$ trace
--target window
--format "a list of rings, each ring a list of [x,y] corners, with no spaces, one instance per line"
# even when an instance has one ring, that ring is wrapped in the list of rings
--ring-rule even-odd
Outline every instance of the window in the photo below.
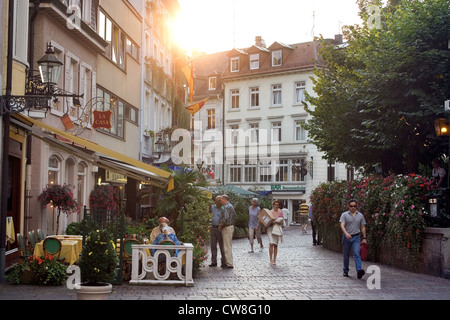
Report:
[[[126,38],[126,52],[136,60],[139,61],[139,48],[133,41],[128,38]]]
[[[124,136],[124,114],[125,102],[121,100],[117,97],[103,89],[99,87],[97,89],[97,96],[105,100],[104,105],[105,111],[110,110],[112,111],[111,122],[111,129],[97,129],[100,131],[106,132],[121,138],[125,137]]]
[[[272,86],[272,105],[275,106],[281,106],[282,104],[282,86],[279,84]]]
[[[277,165],[278,169],[275,178],[276,182],[284,182],[289,181],[289,169],[288,160],[279,160],[278,167]]]
[[[231,91],[231,109],[239,109],[240,106],[239,105],[240,100],[239,98],[240,92],[239,94],[239,89],[234,89],[232,90]]]
[[[248,160],[245,162],[244,169],[244,182],[257,182],[257,164],[256,160]]]
[[[306,131],[303,127],[303,126],[305,123],[305,121],[303,120],[299,120],[295,122],[295,140],[298,141],[306,141],[307,137]]]
[[[136,125],[139,125],[138,121],[139,119],[139,113],[137,109],[132,106],[128,104],[125,107],[125,116],[124,114],[125,120],[126,120]]]
[[[195,128],[195,115],[192,115],[191,113],[190,118],[191,118],[190,125],[190,129],[193,131]]]
[[[281,66],[282,64],[282,51],[280,50],[276,51],[273,51],[272,54],[272,66]]]
[[[328,160],[327,181],[330,182],[334,181],[335,179],[335,168],[336,164],[334,160]]]
[[[250,57],[250,69],[252,70],[259,69],[259,54],[251,54]]]
[[[48,168],[48,185],[57,184],[59,183],[60,178],[61,164],[60,159],[55,156],[51,156],[49,159]]]
[[[278,122],[272,122],[272,142],[281,142],[281,131],[282,133],[281,121],[276,121]]]
[[[65,79],[66,83],[65,84],[65,88],[68,92],[75,93],[79,93],[79,86],[78,88],[80,76],[79,67],[79,59],[70,54],[66,54],[65,67],[66,72]],[[67,111],[71,117],[78,118],[80,109],[79,107],[75,107],[73,102],[73,98],[67,98]]]
[[[237,125],[234,125],[230,126],[230,137],[231,145],[237,145],[239,140],[239,126]]]
[[[261,161],[260,162],[260,182],[271,182],[272,180],[272,169],[271,171],[272,165],[270,160],[263,160]]]
[[[14,10],[15,14],[14,25],[14,36],[13,40],[14,44],[14,49],[13,53],[14,59],[18,60],[26,64],[28,60],[28,31],[29,1],[23,0],[14,1]]]
[[[297,159],[292,161],[292,169],[295,165],[296,169],[295,171],[293,168],[292,173],[292,181],[295,182],[303,182],[305,181],[305,177],[302,173],[301,169],[302,163],[302,162],[306,161],[303,159]]]
[[[233,72],[238,72],[240,68],[240,62],[239,57],[233,57],[235,58],[231,58],[230,69],[231,67],[230,71]]]
[[[249,125],[250,129],[250,144],[257,144],[259,141],[259,124],[253,123]]]
[[[209,90],[216,90],[216,84],[217,78],[215,77],[209,77]]]
[[[80,94],[84,94],[83,99],[84,103],[88,102],[92,99],[93,95],[93,87],[94,85],[92,68],[86,64],[82,63],[80,69]]]
[[[250,107],[253,108],[259,107],[259,87],[253,87],[255,88],[250,88]]]
[[[207,129],[215,129],[216,127],[215,120],[216,122],[216,115],[215,117],[216,110],[214,109],[209,109],[207,110],[208,116],[208,125]]]
[[[78,176],[77,183],[77,200],[80,204],[84,204],[85,200],[84,194],[86,187],[86,178],[87,164],[83,163],[79,163],[78,165],[77,176]]]
[[[115,25],[101,10],[99,14],[98,31],[99,35],[105,40],[111,44],[106,50],[105,55],[121,68],[125,70],[126,37],[124,32],[116,25]]]
[[[305,81],[295,82],[295,103],[298,104],[299,104],[305,101]]]
[[[241,182],[241,172],[242,174],[241,165],[236,161],[234,161],[233,164],[230,165],[230,182]]]

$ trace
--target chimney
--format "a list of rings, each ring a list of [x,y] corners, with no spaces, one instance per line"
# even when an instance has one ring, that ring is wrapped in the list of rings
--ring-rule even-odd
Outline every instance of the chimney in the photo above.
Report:
[[[256,36],[255,39],[255,46],[260,47],[266,48],[266,46],[265,42],[261,36]]]
[[[342,34],[338,34],[336,35],[335,36],[335,41],[339,44],[343,44],[343,36]]]

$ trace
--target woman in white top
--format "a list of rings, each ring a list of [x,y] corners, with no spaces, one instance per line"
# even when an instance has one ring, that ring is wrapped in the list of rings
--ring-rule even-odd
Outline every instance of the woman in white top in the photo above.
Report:
[[[275,219],[273,220],[271,224],[267,229],[267,234],[269,239],[270,245],[269,250],[270,264],[276,265],[276,261],[279,241],[283,242],[283,236],[282,227],[284,224],[283,214],[280,208],[280,204],[278,200],[273,201],[273,208],[271,211]]]

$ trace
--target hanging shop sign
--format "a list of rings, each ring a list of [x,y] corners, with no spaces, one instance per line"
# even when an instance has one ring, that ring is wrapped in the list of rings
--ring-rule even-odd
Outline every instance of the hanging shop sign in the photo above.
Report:
[[[95,130],[99,128],[110,129],[112,128],[111,122],[112,112],[111,110],[106,111],[102,111],[94,110],[93,113],[94,120],[92,126]]]

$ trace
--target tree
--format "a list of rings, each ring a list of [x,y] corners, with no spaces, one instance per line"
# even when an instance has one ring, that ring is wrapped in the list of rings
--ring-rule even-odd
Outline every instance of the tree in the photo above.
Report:
[[[364,20],[363,26],[346,26],[343,33],[349,45],[339,49],[322,39],[321,56],[327,64],[326,68],[316,68],[314,81],[317,97],[307,95],[307,111],[314,117],[306,126],[312,140],[329,158],[354,165],[369,168],[380,162],[384,172],[417,172],[420,162],[428,163],[443,143],[434,138],[433,120],[443,114],[443,104],[450,96],[450,50],[446,47],[450,36],[450,0],[409,1],[403,0],[390,1],[385,7],[380,7],[381,25],[375,28],[369,23],[371,16],[367,6],[372,3],[379,5],[380,1],[360,1],[361,16]]]
[[[184,209],[187,204],[192,202],[194,197],[196,198],[202,195],[198,187],[205,187],[207,183],[205,178],[201,172],[187,168],[181,167],[172,172],[174,179],[174,190],[160,194],[161,198],[156,207],[156,213],[166,217],[176,225],[171,225],[176,229],[177,219],[181,209]],[[162,169],[169,171],[171,170],[167,166],[163,166]]]

